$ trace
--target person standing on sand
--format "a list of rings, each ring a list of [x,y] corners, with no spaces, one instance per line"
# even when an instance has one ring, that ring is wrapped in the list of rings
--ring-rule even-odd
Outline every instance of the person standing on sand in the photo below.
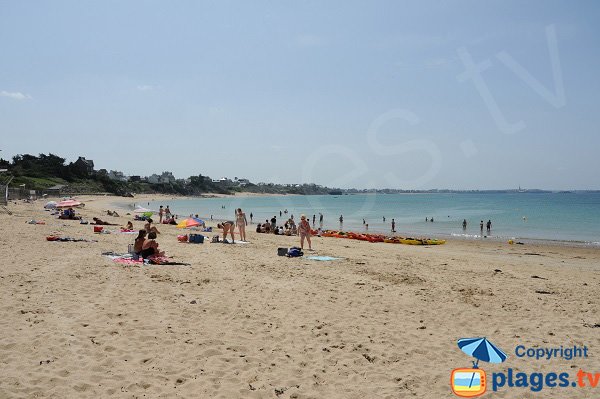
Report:
[[[271,231],[274,232],[277,224],[277,221],[276,216],[273,216],[270,221],[271,223]]]
[[[241,208],[237,208],[236,220],[236,224],[239,230],[240,236],[241,241],[246,241],[246,235],[245,228],[247,224],[247,221],[245,213],[243,212]]]
[[[160,205],[159,208],[159,224],[162,224],[163,216],[164,214],[163,205]]]
[[[313,214],[313,219],[312,217],[313,225],[314,227],[316,223],[316,216],[317,215]]]
[[[396,226],[395,219],[392,219],[391,226],[391,232],[395,233],[396,232],[395,227]]]
[[[320,214],[319,219],[320,228],[322,229],[323,227],[323,215],[322,213],[318,213]]]
[[[253,222],[253,213],[252,212],[250,213],[251,225]]]
[[[311,241],[310,236],[311,238],[311,234],[310,229],[311,231],[310,225],[305,215],[301,215],[301,221],[300,221],[298,229],[300,237],[301,244],[301,248],[303,251],[304,242],[305,238],[307,241],[309,246],[309,250],[312,250]]]

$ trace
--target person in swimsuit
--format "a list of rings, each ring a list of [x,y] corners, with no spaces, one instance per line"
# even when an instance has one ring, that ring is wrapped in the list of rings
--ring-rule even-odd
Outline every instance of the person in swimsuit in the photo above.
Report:
[[[117,224],[114,224],[103,221],[100,219],[96,217],[93,218],[94,223],[91,224],[100,225],[108,225],[112,226]]]
[[[219,223],[216,228],[220,228],[223,229],[223,243],[227,243],[226,239],[227,235],[227,233],[230,233],[232,239],[231,243],[235,243],[234,233],[235,223],[232,221],[225,221],[227,222]]]
[[[139,234],[138,235],[134,241],[134,245],[133,249],[134,253],[134,260],[138,260],[141,255],[142,250],[144,242],[146,238],[146,230],[139,230]]]
[[[158,244],[155,240],[157,236],[155,232],[150,232],[147,239],[144,242],[142,246],[141,256],[144,259],[155,256],[164,256],[164,252],[160,252],[158,249]]]
[[[148,217],[147,222],[144,227],[147,233],[149,234],[152,232],[154,232],[156,234],[161,234],[155,226],[152,226],[153,221],[150,217],[149,219]]]
[[[237,208],[236,219],[236,224],[239,230],[240,238],[242,241],[246,241],[246,235],[245,228],[247,224],[247,221],[245,213],[243,212],[241,208]]]
[[[298,229],[300,237],[301,245],[301,249],[303,249],[305,238],[307,241],[309,246],[309,250],[312,250],[311,241],[310,237],[311,237],[311,231],[310,225],[308,221],[305,216],[306,215],[302,215],[301,218]]]

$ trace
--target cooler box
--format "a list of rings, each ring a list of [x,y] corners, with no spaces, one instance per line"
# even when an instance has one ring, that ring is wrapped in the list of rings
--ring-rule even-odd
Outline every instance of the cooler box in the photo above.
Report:
[[[288,252],[288,248],[283,248],[281,247],[277,249],[278,256],[286,256]]]
[[[94,226],[93,229],[94,233],[98,233],[102,232],[103,228],[103,226]]]
[[[204,236],[199,234],[190,234],[189,237],[189,243],[203,243],[204,241]]]

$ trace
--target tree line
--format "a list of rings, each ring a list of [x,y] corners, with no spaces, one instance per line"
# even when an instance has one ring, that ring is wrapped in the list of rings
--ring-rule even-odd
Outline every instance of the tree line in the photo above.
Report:
[[[123,181],[111,179],[105,169],[95,171],[84,161],[80,159],[66,164],[66,159],[54,154],[49,153],[36,156],[28,154],[14,156],[11,161],[0,159],[0,169],[8,169],[9,173],[15,177],[14,184],[25,184],[27,189],[34,190],[43,190],[57,184],[66,185],[66,191],[73,193],[97,192],[101,191],[117,195],[128,195],[132,193],[158,193],[188,195],[196,195],[210,193],[230,194],[241,191],[259,193],[294,194],[328,194],[331,189],[313,184],[305,184],[292,186],[269,183],[238,185],[233,182],[223,182],[215,183],[208,176],[198,175],[168,183],[151,184],[146,181]]]

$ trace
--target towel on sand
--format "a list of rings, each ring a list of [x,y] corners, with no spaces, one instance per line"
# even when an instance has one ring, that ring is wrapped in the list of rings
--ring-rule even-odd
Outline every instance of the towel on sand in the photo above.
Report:
[[[330,261],[344,259],[342,258],[333,257],[327,256],[310,256],[306,258],[308,259],[318,261]]]

